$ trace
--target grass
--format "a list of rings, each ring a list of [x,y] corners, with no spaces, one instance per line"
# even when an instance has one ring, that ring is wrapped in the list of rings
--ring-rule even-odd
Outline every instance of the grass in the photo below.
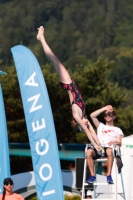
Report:
[[[64,200],[81,200],[81,197],[76,195],[65,195],[64,198]],[[32,200],[37,200],[37,197],[33,197],[33,198],[30,199]]]

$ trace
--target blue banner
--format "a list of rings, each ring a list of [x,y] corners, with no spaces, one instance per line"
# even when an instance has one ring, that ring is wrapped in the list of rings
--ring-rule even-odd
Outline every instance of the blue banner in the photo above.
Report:
[[[34,170],[37,194],[39,200],[63,200],[64,198],[63,192],[63,188],[60,164],[58,152],[58,148],[55,130],[51,108],[46,86],[39,64],[33,53],[27,48],[21,45],[17,45],[11,49],[15,63],[16,68],[20,87],[23,104],[25,115],[29,138],[32,157],[33,166]]]
[[[0,195],[3,191],[3,182],[4,178],[10,177],[10,170],[9,153],[8,139],[7,130],[6,121],[5,112],[3,98],[1,86],[1,83],[0,86]]]

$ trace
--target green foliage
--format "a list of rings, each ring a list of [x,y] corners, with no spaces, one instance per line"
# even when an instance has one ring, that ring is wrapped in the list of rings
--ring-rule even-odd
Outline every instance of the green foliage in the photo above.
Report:
[[[108,80],[111,73],[111,69],[112,63],[102,57],[101,57],[95,62],[88,61],[86,67],[77,66],[77,70],[72,74],[71,70],[69,70],[71,76],[75,81],[80,90],[86,105],[86,113],[90,121],[89,116],[91,112],[97,109],[109,104],[113,105],[117,111],[122,112],[123,108],[120,107],[128,100],[125,94],[121,92],[121,88],[118,87],[118,85]],[[55,72],[54,67],[48,64],[42,67],[42,70],[46,83],[49,95],[50,102],[52,107],[53,116],[57,135],[58,143],[88,143],[88,138],[84,133],[80,134],[74,133],[71,128],[70,122],[72,118],[71,109],[67,92],[63,90],[60,86],[57,75]],[[25,118],[22,103],[19,86],[15,69],[14,67],[8,67],[5,71],[9,74],[5,76],[1,76],[2,87],[3,91],[5,106],[7,122],[9,138],[9,142],[28,142],[28,138],[27,131],[25,123]],[[126,124],[122,122],[127,117],[127,112],[118,119],[120,120],[116,120],[116,126],[117,124],[124,129],[126,135],[130,134],[132,130],[131,118],[132,114],[132,109],[129,115],[126,120]]]
[[[125,109],[121,106],[129,99],[125,92],[122,93],[122,89],[116,84],[110,81],[109,78],[111,73],[112,67],[113,62],[109,62],[108,59],[104,59],[103,57],[100,57],[97,62],[90,62],[84,67],[78,66],[72,75],[71,69],[69,72],[71,76],[75,81],[80,90],[86,105],[86,113],[88,118],[90,119],[89,114],[97,109],[110,104],[115,108],[115,111],[120,110],[121,113]],[[63,91],[58,82],[58,77],[54,72],[52,67],[46,66],[42,68],[49,94],[52,107],[55,124],[58,140],[60,142],[70,142],[87,143],[88,139],[84,133],[80,134],[74,134],[70,127],[71,113],[68,96],[67,92]],[[122,126],[122,121],[116,119],[116,125]],[[129,128],[125,131],[124,127],[125,135],[129,135],[131,133]],[[101,115],[100,120],[103,121],[103,117]],[[130,125],[131,125],[129,117],[127,121],[129,120]]]
[[[131,135],[132,134],[133,126],[132,120],[133,118],[133,106],[129,106],[123,109],[120,109],[120,107],[117,111],[117,115],[115,116],[117,116],[116,120],[115,120],[118,127],[122,127],[120,128],[122,129],[125,136],[127,135]]]
[[[112,60],[113,58],[114,62],[112,68],[112,73],[110,77],[111,80],[115,82],[118,82],[119,86],[124,87],[128,89],[132,89],[133,81],[133,48],[122,47],[116,48],[117,47],[112,47],[108,49],[106,49],[106,56],[108,56],[108,58]]]
[[[65,195],[65,196],[64,200],[81,200],[81,197],[76,195]]]
[[[0,64],[2,67],[12,64],[12,58],[10,48],[18,44],[22,44],[29,47],[36,55],[41,64],[45,64],[47,61],[43,54],[41,45],[36,40],[37,27],[44,25],[46,29],[46,34],[45,34],[49,44],[58,57],[74,70],[77,65],[86,65],[87,58],[97,60],[97,56],[104,54],[115,61],[112,72],[111,80],[118,82],[120,86],[131,89],[133,84],[132,73],[132,48],[133,44],[132,37],[133,28],[132,25],[133,1],[120,0],[102,1],[97,1],[91,0],[87,1],[77,0],[70,1],[66,0],[62,1],[62,0],[41,1],[34,0],[24,1],[20,0],[18,4],[18,0],[7,1],[1,0],[0,4],[1,9],[0,16]]]
[[[81,197],[76,195],[65,195],[64,198],[64,200],[81,200]],[[37,200],[37,197],[32,197],[31,200]]]
[[[50,0],[41,1],[33,0],[24,1],[10,0],[0,0],[0,7],[0,69],[8,72],[8,76],[1,76],[1,80],[4,98],[9,137],[9,142],[27,142],[28,138],[20,92],[16,72],[13,66],[12,57],[10,48],[18,44],[22,44],[28,47],[36,56],[42,68],[49,94],[57,134],[58,142],[81,142],[86,143],[88,140],[85,134],[81,134],[73,133],[70,125],[71,117],[71,109],[69,104],[69,100],[67,92],[63,91],[59,85],[58,78],[53,68],[49,65],[39,42],[36,40],[37,28],[42,24],[45,28],[45,35],[48,43],[54,52],[69,70],[72,77],[75,81],[80,90],[86,105],[86,111],[88,118],[91,112],[99,108],[108,104],[113,105],[118,116],[116,120],[116,125],[121,127],[127,136],[132,133],[132,113],[133,95],[132,91],[133,79],[133,60],[132,56],[133,52],[133,42],[132,38],[133,28],[132,24],[133,12],[133,1],[119,0],[104,1],[84,0]]]
[[[122,94],[120,89],[117,84],[114,83],[108,80],[111,73],[111,69],[112,63],[107,60],[100,57],[97,62],[89,62],[88,65],[83,68],[78,70],[74,73],[76,81],[77,82],[79,87],[82,92],[86,106],[86,110],[88,114],[99,108],[110,104],[117,108],[125,101],[126,101],[126,95]]]
[[[9,137],[9,141],[12,142],[28,142],[27,130],[26,127],[25,120],[22,103],[19,86],[17,77],[16,72],[14,67],[8,67],[10,68],[6,68],[7,75],[1,75],[1,81],[3,93],[5,109],[6,113],[7,125]]]
[[[37,200],[37,197],[32,197],[31,200]]]

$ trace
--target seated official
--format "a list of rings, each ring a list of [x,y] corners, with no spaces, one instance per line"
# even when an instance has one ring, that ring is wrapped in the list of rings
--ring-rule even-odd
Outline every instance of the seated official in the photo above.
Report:
[[[108,105],[91,113],[91,117],[93,122],[97,129],[97,132],[98,138],[104,151],[105,151],[105,155],[107,158],[107,181],[109,184],[113,184],[113,181],[111,175],[112,168],[114,159],[112,150],[113,146],[113,145],[117,145],[121,146],[122,142],[122,137],[124,136],[122,130],[119,128],[114,126],[113,123],[116,117],[112,106],[110,105]],[[102,155],[98,153],[91,143],[87,148],[86,153],[87,164],[90,171],[91,176],[88,178],[86,182],[88,183],[92,183],[96,181],[96,176],[94,170],[94,159],[97,159],[102,157]],[[104,118],[106,123],[104,124],[100,122],[99,121],[97,117],[99,115],[104,112]]]

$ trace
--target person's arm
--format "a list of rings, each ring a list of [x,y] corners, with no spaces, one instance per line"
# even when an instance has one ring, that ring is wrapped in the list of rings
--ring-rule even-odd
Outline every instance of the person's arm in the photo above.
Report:
[[[97,127],[98,127],[100,123],[97,117],[98,116],[103,112],[108,111],[113,111],[113,107],[111,105],[107,105],[109,106],[106,106],[91,113],[90,116],[93,122],[97,129]]]
[[[117,145],[121,147],[122,143],[122,135],[118,135],[115,141],[110,141],[108,144],[109,146],[113,145]]]
[[[91,133],[91,134],[93,138],[97,144],[98,146],[102,146],[101,145],[99,141],[96,133],[93,127],[89,121],[88,122],[88,128]]]
[[[74,111],[73,116],[75,119],[80,125],[83,129],[87,136],[90,141],[96,149],[98,151],[100,151],[102,149],[100,145],[100,143],[94,130],[90,124],[89,122],[88,126],[89,124],[89,130],[87,127],[76,112],[75,113]]]

